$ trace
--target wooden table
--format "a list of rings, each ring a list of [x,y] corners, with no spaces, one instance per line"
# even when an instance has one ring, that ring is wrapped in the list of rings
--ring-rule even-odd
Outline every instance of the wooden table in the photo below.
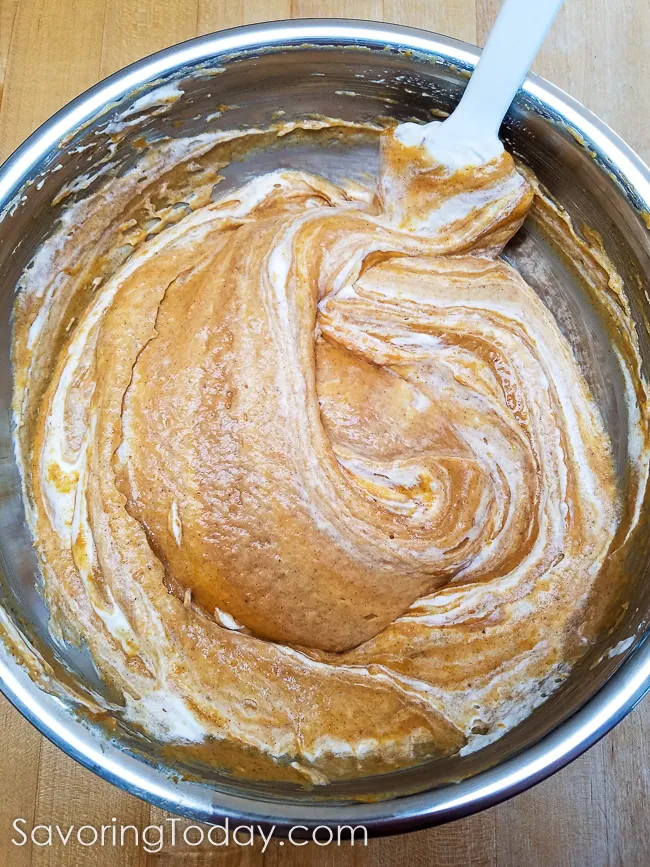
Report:
[[[79,846],[12,846],[14,818],[24,817],[28,824],[101,825],[112,820],[141,827],[162,822],[166,813],[124,794],[83,769],[38,734],[5,700],[0,703],[0,866],[47,865],[198,865],[307,865],[311,864],[372,865],[479,865],[560,867],[564,865],[646,867],[650,862],[650,738],[650,701],[646,702],[590,752],[545,783],[511,801],[469,819],[404,837],[371,841],[367,849],[299,847],[271,843],[264,854],[261,846],[221,849],[168,845],[158,854],[147,854],[141,847],[107,848]],[[82,0],[0,0],[0,157],[4,158],[43,120],[86,87],[137,58],[195,35],[245,23],[290,17],[343,16],[411,24],[481,44],[494,17],[499,0]],[[537,62],[536,70],[577,97],[614,127],[646,160],[650,160],[650,117],[644,48],[650,45],[650,7],[646,0],[568,0]]]

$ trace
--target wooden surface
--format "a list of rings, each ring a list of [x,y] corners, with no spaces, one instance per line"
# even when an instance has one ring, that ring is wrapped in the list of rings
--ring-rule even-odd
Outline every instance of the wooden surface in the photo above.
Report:
[[[261,846],[221,849],[167,845],[161,853],[151,855],[136,847],[12,846],[14,818],[23,817],[31,824],[102,825],[112,820],[141,827],[162,821],[166,814],[122,793],[81,768],[43,738],[4,700],[0,701],[0,866],[49,865],[193,865],[328,865],[486,865],[502,867],[548,867],[618,865],[646,867],[650,862],[650,737],[650,698],[590,752],[548,781],[513,800],[474,817],[435,830],[371,842],[368,848],[294,848],[273,842],[262,855]],[[494,17],[499,0],[81,0],[0,0],[0,158],[6,157],[41,121],[89,85],[137,58],[194,35],[244,23],[280,18],[319,16],[368,18],[418,26],[481,44]],[[650,158],[650,120],[645,51],[650,44],[650,7],[647,0],[567,0],[534,68],[599,114],[649,162]]]

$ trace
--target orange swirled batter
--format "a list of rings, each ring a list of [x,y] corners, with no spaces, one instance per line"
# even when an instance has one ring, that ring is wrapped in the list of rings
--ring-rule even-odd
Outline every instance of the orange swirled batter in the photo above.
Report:
[[[15,342],[17,448],[54,628],[86,642],[101,671],[124,695],[126,717],[169,741],[197,742],[209,736],[253,748],[318,783],[337,775],[351,758],[358,773],[479,746],[527,715],[568,671],[567,639],[610,552],[622,515],[608,436],[572,353],[552,315],[515,270],[496,256],[529,212],[534,192],[506,153],[484,166],[450,172],[386,131],[382,136],[383,172],[376,198],[359,188],[344,189],[308,173],[282,170],[258,177],[213,203],[200,190],[186,210],[160,207],[161,231],[145,232],[152,193],[190,161],[220,167],[243,133],[164,145],[140,172],[107,182],[104,189],[78,204],[25,278],[17,304]]]

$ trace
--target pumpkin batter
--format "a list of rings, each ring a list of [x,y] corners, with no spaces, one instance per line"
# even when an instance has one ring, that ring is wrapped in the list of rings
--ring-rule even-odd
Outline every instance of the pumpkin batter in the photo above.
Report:
[[[647,466],[637,469],[626,506],[616,484],[610,440],[572,352],[549,310],[513,268],[497,257],[532,207],[535,180],[522,175],[505,151],[481,166],[450,167],[435,162],[422,146],[403,144],[391,129],[381,133],[382,171],[377,194],[354,185],[344,188],[305,172],[281,170],[256,178],[213,202],[209,194],[217,172],[251,134],[260,144],[302,127],[311,135],[358,135],[353,125],[314,121],[262,131],[222,133],[164,144],[143,156],[142,165],[72,206],[24,276],[16,304],[14,346],[16,448],[54,632],[87,644],[100,672],[123,693],[125,718],[170,743],[197,743],[210,737],[249,747],[318,783],[346,773],[365,773],[482,746],[522,719],[567,675],[591,592],[614,543],[635,524]]]

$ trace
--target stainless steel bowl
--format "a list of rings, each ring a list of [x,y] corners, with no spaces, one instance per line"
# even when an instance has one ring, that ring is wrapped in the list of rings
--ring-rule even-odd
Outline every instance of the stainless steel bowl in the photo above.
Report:
[[[53,665],[66,667],[75,678],[103,689],[83,652],[55,643],[47,631],[47,615],[39,593],[34,556],[26,529],[10,434],[11,373],[9,359],[10,317],[15,284],[40,242],[50,233],[63,205],[51,205],[56,193],[79,174],[110,159],[116,172],[133,160],[133,140],[143,134],[177,136],[214,128],[266,123],[280,109],[289,117],[315,113],[352,119],[371,119],[381,115],[428,120],[431,108],[447,111],[453,107],[479,54],[474,47],[440,36],[397,26],[333,20],[271,23],[236,29],[186,42],[128,67],[76,99],[33,134],[0,168],[0,567],[0,601],[17,628],[36,646],[48,652]],[[103,728],[76,714],[74,707],[40,690],[4,648],[0,647],[1,690],[40,731],[85,766],[128,791],[175,812],[206,821],[227,817],[266,824],[308,826],[363,823],[373,833],[394,833],[447,821],[490,806],[534,784],[576,757],[612,727],[635,705],[650,685],[650,645],[645,640],[650,598],[650,533],[640,533],[627,563],[631,587],[619,621],[541,708],[506,736],[479,752],[365,780],[342,782],[308,792],[286,785],[243,782],[197,765],[171,766],[162,759],[157,744],[121,725],[110,739]],[[650,347],[646,325],[650,280],[650,238],[644,218],[650,211],[650,170],[607,126],[555,87],[532,75],[515,102],[504,128],[505,139],[577,221],[597,229],[626,283],[638,325],[644,362],[650,367]],[[612,359],[606,333],[569,271],[548,244],[529,226],[506,251],[522,267],[531,248],[539,264],[527,277],[544,295],[574,346],[618,450],[619,467],[624,474],[626,442],[620,373]],[[234,183],[251,172],[281,164],[348,176],[376,168],[376,153],[361,146],[348,152],[277,149],[231,166],[226,183]],[[179,81],[186,95],[162,115],[144,115],[112,155],[100,128],[151,88],[170,80]],[[218,103],[232,106],[220,117],[213,117]]]

